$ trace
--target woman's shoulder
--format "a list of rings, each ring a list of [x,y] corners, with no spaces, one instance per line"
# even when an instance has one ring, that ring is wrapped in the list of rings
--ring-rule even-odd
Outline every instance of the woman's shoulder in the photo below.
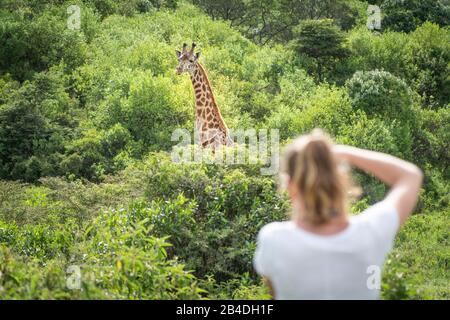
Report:
[[[394,206],[387,201],[383,200],[372,205],[367,208],[357,215],[352,217],[354,221],[366,222],[370,222],[374,220],[379,220],[383,221],[387,217],[390,219],[395,219],[398,215],[396,210]]]
[[[280,233],[284,232],[291,227],[291,225],[290,221],[278,221],[274,222],[268,223],[260,229],[258,237],[261,238],[271,237]]]
[[[400,226],[399,216],[395,207],[391,204],[385,200],[383,200],[369,207],[359,214],[352,217],[352,221],[354,225],[357,225],[366,232],[370,232],[375,235],[379,239],[386,239],[390,240],[394,237]]]

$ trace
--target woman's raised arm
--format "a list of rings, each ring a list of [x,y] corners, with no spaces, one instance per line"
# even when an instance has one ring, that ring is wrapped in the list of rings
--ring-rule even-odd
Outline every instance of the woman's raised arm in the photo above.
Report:
[[[400,219],[400,223],[403,224],[412,212],[416,205],[423,178],[423,173],[417,166],[409,162],[387,154],[343,145],[334,145],[333,152],[338,159],[346,161],[347,163],[373,175],[391,187],[384,201],[390,202],[397,210]]]

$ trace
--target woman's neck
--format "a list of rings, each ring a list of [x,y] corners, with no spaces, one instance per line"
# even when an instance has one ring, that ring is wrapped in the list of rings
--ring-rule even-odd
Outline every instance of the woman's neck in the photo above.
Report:
[[[347,228],[349,224],[349,220],[347,215],[345,214],[340,215],[323,224],[315,224],[303,219],[301,214],[294,214],[291,219],[297,227],[309,232],[320,235],[333,235],[343,231]]]

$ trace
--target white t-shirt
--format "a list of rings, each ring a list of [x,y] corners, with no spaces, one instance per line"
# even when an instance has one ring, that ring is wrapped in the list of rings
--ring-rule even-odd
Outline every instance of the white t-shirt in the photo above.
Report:
[[[334,235],[326,236],[319,235],[303,230],[290,221],[269,223],[260,230],[257,241],[257,247],[254,259],[254,267],[259,274],[269,278],[274,290],[276,299],[379,299],[379,285],[381,278],[381,273],[386,255],[391,250],[396,233],[399,228],[399,217],[395,208],[386,201],[382,201],[369,208],[359,215],[350,217],[350,223],[346,229]]]

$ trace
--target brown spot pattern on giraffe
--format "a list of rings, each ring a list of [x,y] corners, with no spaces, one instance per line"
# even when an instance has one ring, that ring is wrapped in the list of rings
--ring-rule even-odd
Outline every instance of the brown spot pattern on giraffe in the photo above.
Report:
[[[218,143],[226,142],[228,133],[225,123],[221,117],[219,109],[214,100],[214,96],[212,91],[205,71],[200,64],[191,77],[192,83],[194,88],[196,100],[195,104],[197,109],[195,113],[198,119],[202,119],[204,121],[200,123],[200,130],[203,134],[200,136],[204,138],[201,140],[203,146]],[[222,135],[213,141],[209,140],[203,142],[203,140],[209,138],[202,132],[217,128]]]

